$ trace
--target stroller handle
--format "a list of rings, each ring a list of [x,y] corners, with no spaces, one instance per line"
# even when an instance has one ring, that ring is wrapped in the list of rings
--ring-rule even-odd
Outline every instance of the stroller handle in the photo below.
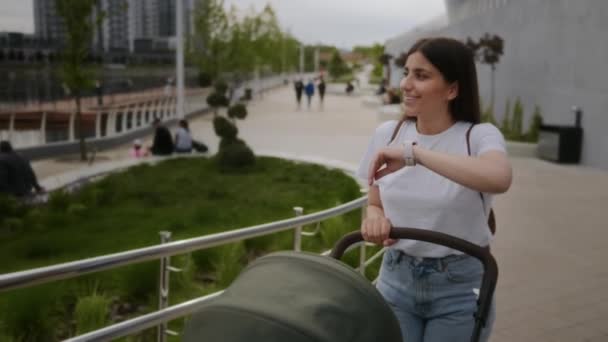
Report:
[[[497,281],[498,275],[498,269],[497,264],[488,247],[482,247],[462,239],[443,233],[420,229],[392,227],[388,237],[395,239],[404,239],[417,240],[436,244],[448,247],[457,250],[474,257],[480,260],[484,268],[484,272],[478,300],[478,310],[476,314],[476,323],[473,335],[471,341],[478,341],[481,332],[481,328],[485,327]],[[334,247],[330,255],[331,257],[339,260],[350,245],[364,240],[360,230],[346,235],[339,240]]]

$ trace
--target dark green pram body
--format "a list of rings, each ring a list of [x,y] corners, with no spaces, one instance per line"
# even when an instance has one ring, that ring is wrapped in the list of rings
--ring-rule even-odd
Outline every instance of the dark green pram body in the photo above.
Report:
[[[370,282],[351,268],[337,260],[309,253],[279,252],[260,258],[247,267],[222,295],[212,301],[191,318],[184,334],[184,341],[220,341],[225,342],[248,341],[281,342],[354,342],[373,341],[402,342],[399,325],[389,306]]]

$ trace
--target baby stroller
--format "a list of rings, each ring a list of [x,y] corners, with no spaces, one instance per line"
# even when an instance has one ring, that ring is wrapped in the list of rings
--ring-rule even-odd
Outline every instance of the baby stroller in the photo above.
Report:
[[[213,341],[233,342],[242,341],[289,342],[366,342],[370,341],[401,342],[402,337],[398,322],[391,309],[377,290],[367,279],[339,260],[348,247],[363,240],[360,232],[352,232],[338,241],[329,258],[315,254],[296,252],[280,252],[267,255],[252,262],[223,293],[192,316],[184,330],[184,342]],[[497,265],[489,250],[460,239],[444,234],[425,230],[406,228],[393,228],[389,236],[394,239],[411,239],[440,244],[463,252],[477,258],[482,262],[485,269],[479,296],[475,327],[470,341],[478,341],[482,328],[485,324],[496,284],[498,274]]]

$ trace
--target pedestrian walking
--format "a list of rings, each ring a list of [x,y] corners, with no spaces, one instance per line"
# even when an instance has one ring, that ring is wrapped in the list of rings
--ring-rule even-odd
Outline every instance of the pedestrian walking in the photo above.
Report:
[[[323,108],[325,91],[326,89],[326,84],[325,84],[323,76],[320,76],[318,85],[317,86],[318,91],[319,95],[320,107],[321,111]]]
[[[301,102],[302,94],[304,87],[304,85],[301,79],[298,79],[294,84],[294,88],[296,96],[297,104],[297,109],[299,110],[301,107]]]
[[[307,97],[307,108],[310,109],[311,101],[314,94],[315,88],[315,86],[312,79],[310,79],[307,84],[305,88],[305,92]]]

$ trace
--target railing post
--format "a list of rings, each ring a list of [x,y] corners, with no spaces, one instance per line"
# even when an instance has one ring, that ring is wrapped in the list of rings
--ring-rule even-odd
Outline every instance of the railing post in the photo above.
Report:
[[[47,117],[47,112],[45,111],[42,112],[40,127],[40,138],[41,144],[46,144],[46,137]]]
[[[75,136],[75,128],[76,112],[70,112],[69,117],[68,136],[69,138],[68,139],[69,141],[73,141],[76,139]]]
[[[95,115],[95,138],[100,138],[101,136],[101,109],[99,108],[97,108]]]
[[[162,257],[160,260],[160,268],[159,291],[159,310],[165,309],[168,305],[169,285],[169,278],[170,272],[169,267],[170,257]],[[157,342],[166,342],[167,326],[167,322],[164,322],[158,326],[157,331]],[[161,244],[169,243],[171,239],[171,231],[160,231],[161,240]]]
[[[366,243],[367,242],[363,241],[360,246],[360,259],[359,270],[362,275],[365,276],[366,251]],[[361,208],[361,219],[362,223],[363,221],[366,217],[366,213],[367,205],[363,205]],[[368,189],[361,189],[360,192],[364,195],[368,194]]]
[[[15,131],[14,127],[15,127],[16,114],[14,111],[10,114],[9,121],[8,136],[8,140],[14,143],[15,136],[14,131]]]
[[[294,251],[299,252],[301,251],[301,244],[302,230],[302,226],[297,226],[294,230]],[[303,208],[301,207],[293,207],[296,217],[301,216],[303,213]]]

